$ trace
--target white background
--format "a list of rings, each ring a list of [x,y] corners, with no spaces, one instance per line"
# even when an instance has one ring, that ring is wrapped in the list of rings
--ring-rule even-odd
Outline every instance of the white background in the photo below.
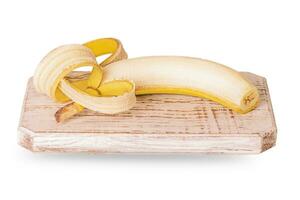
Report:
[[[212,1],[153,1],[73,1],[35,1],[31,0],[21,1],[10,0],[0,2],[0,54],[1,72],[0,81],[1,98],[0,169],[0,199],[117,199],[174,199],[269,199],[273,198],[284,199],[299,199],[299,179],[300,159],[299,142],[300,138],[299,127],[299,96],[300,8],[296,1]],[[50,50],[59,45],[71,43],[81,43],[101,37],[116,37],[122,41],[130,57],[149,55],[182,55],[206,58],[228,65],[240,71],[249,71],[267,77],[270,89],[278,130],[278,139],[277,146],[260,155],[244,156],[187,155],[175,156],[134,156],[116,155],[112,156],[67,154],[34,154],[17,145],[17,126],[27,79],[32,75],[39,60]]]

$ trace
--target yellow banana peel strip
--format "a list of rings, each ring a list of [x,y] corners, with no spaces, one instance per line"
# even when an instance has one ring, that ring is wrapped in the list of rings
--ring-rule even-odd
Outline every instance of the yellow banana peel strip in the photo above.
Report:
[[[179,94],[195,96],[206,98],[219,103],[239,113],[246,113],[252,110],[258,105],[259,97],[256,87],[234,70],[221,64],[210,61],[197,58],[174,56],[161,56],[143,57],[131,59],[126,59],[127,55],[120,41],[112,38],[105,38],[92,41],[82,45],[67,45],[59,47],[50,52],[40,63],[34,75],[34,85],[38,91],[46,94],[56,101],[61,102],[73,101],[73,103],[66,105],[56,113],[56,121],[62,121],[70,117],[86,108],[99,112],[111,114],[122,112],[131,109],[135,103],[136,99],[135,95],[152,94],[156,93]],[[92,66],[93,68],[87,79],[72,80],[68,78],[68,74],[75,69],[84,66]],[[112,54],[101,63],[97,64],[96,57],[107,54]]]
[[[115,80],[105,83],[104,87],[108,87],[112,90],[98,90],[101,84],[103,72],[103,66],[119,60],[127,58],[127,55],[123,48],[121,43],[117,40],[112,38],[105,38],[92,41],[82,45],[65,45],[57,48],[50,52],[39,64],[35,72],[34,79],[34,85],[37,91],[47,94],[49,97],[58,102],[66,102],[72,100],[78,104],[74,105],[77,111],[81,111],[84,107],[98,112],[112,114],[125,111],[131,108],[136,103],[135,90],[135,83],[129,80]],[[93,67],[92,72],[87,80],[72,82],[67,79],[69,73],[77,68],[89,66]],[[97,56],[105,55],[106,54],[112,54],[99,65],[98,66],[96,59]]]

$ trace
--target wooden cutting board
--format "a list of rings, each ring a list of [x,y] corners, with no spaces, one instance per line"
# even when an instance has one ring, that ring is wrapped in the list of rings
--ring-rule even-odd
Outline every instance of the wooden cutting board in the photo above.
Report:
[[[109,115],[86,110],[75,117],[63,123],[57,124],[54,118],[54,113],[63,105],[55,103],[48,97],[35,91],[33,86],[32,79],[29,80],[18,129],[19,139],[19,144],[28,149],[35,152],[84,152],[107,153],[220,153],[251,154],[263,152],[275,145],[277,132],[268,89],[265,78],[249,73],[242,73],[245,77],[256,85],[259,90],[261,103],[258,108],[248,114],[240,115],[214,102],[196,97],[177,95],[150,95],[138,96],[136,105],[129,111],[119,114]]]

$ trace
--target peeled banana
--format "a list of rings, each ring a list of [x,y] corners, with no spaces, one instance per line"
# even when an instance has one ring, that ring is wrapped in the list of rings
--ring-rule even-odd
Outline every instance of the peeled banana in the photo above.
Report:
[[[58,111],[55,116],[58,122],[62,121],[81,111],[85,108],[104,113],[112,114],[122,112],[128,110],[134,106],[136,99],[136,95],[161,93],[191,95],[206,98],[219,103],[239,113],[247,113],[256,107],[259,101],[259,95],[256,87],[249,82],[236,71],[223,65],[207,60],[196,58],[176,56],[161,56],[143,57],[127,59],[127,55],[120,41],[112,38],[105,38],[92,41],[82,45],[66,45],[58,48],[49,53],[40,63],[34,75],[34,84],[37,91],[44,93],[59,102],[66,102],[71,100],[74,102],[67,105]],[[86,79],[73,80],[68,78],[68,74],[75,69],[83,66],[91,66],[94,68]],[[96,57],[105,54],[112,54],[101,63],[97,64]]]

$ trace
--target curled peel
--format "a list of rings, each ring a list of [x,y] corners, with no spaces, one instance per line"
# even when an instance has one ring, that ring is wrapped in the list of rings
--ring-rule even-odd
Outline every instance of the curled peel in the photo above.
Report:
[[[257,105],[259,101],[259,96],[256,87],[246,80],[236,71],[223,65],[210,61],[197,58],[174,56],[164,56],[142,57],[130,59],[126,60],[127,55],[121,44],[118,40],[109,38],[96,40],[82,45],[69,45],[60,47],[49,53],[41,62],[34,76],[34,84],[37,90],[46,94],[56,101],[63,102],[72,100],[74,103],[68,104],[56,113],[56,117],[57,121],[62,121],[70,117],[86,108],[99,112],[112,114],[129,110],[135,103],[135,95],[162,93],[173,94],[179,94],[203,97],[219,103],[239,113],[246,113],[254,109]],[[82,66],[92,66],[93,68],[87,79],[72,80],[67,78],[67,75],[76,68]],[[96,61],[96,56],[111,53],[111,56],[98,65]]]
[[[101,39],[90,42],[83,45],[67,45],[59,47],[50,52],[40,63],[37,68],[34,77],[34,85],[37,91],[44,93],[57,102],[64,102],[73,101],[77,104],[69,104],[67,108],[63,108],[57,112],[56,117],[57,121],[61,121],[81,111],[84,107],[99,112],[112,114],[125,111],[129,109],[134,105],[136,100],[135,93],[135,86],[134,82],[126,80],[113,80],[106,83],[103,87],[113,86],[111,90],[107,90],[100,92],[99,87],[100,89],[102,79],[103,67],[104,66],[118,60],[126,58],[127,55],[123,49],[121,43],[117,40],[108,38],[106,39]],[[84,67],[89,66],[93,67],[92,72],[88,78],[84,80],[72,81],[67,78],[70,72],[80,67]],[[97,64],[96,57],[97,56],[103,55],[111,53],[112,55],[106,59],[99,65]]]

